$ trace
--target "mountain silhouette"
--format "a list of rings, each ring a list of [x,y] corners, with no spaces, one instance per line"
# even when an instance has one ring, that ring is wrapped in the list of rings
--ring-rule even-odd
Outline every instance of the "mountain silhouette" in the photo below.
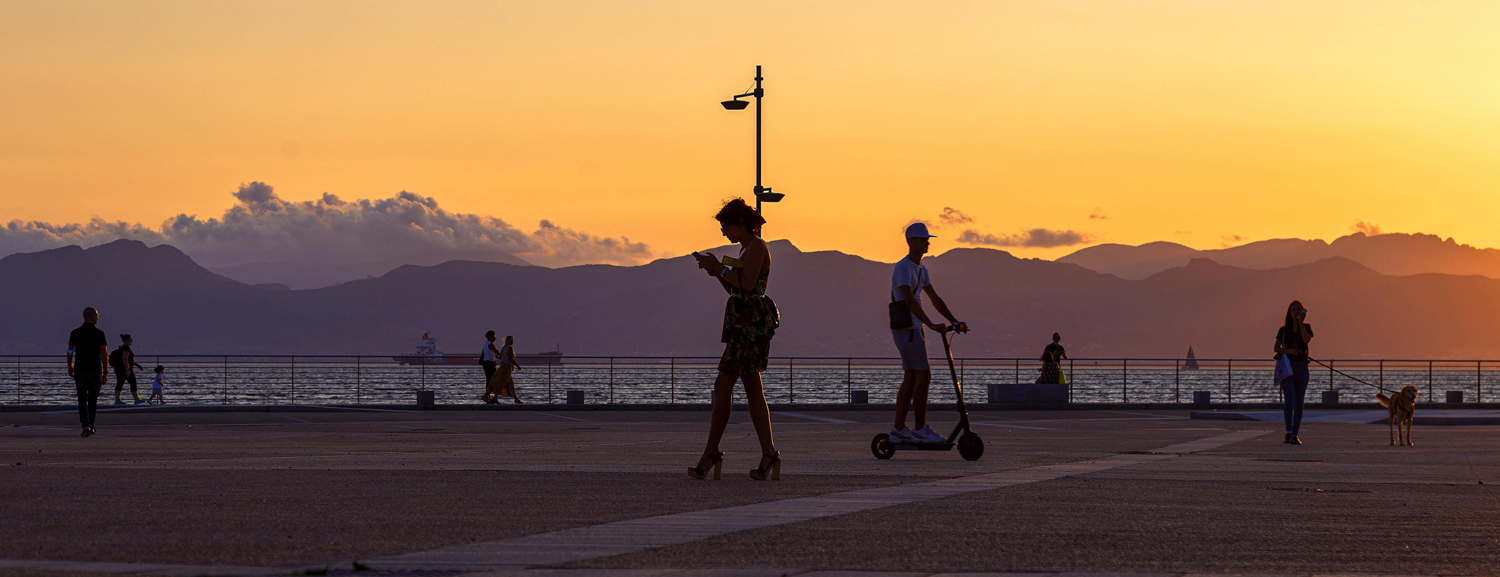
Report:
[[[553,269],[491,262],[451,261],[431,266],[404,265],[381,276],[310,290],[253,286],[207,271],[174,247],[120,241],[88,249],[70,247],[0,258],[0,353],[61,354],[84,305],[100,307],[105,334],[133,333],[140,354],[213,353],[391,354],[408,352],[428,330],[447,353],[478,353],[485,329],[515,335],[520,352],[542,352],[557,343],[574,355],[717,355],[725,294],[686,255],[637,266],[588,265]],[[1068,263],[1019,258],[997,249],[962,248],[924,259],[938,292],[975,331],[956,340],[957,355],[1033,358],[1058,330],[1073,356],[1178,357],[1191,344],[1200,358],[1239,357],[1266,358],[1288,301],[1301,298],[1318,333],[1312,352],[1323,357],[1494,358],[1500,353],[1500,279],[1443,274],[1385,275],[1349,258],[1335,257],[1284,267],[1257,271],[1198,258],[1135,281]],[[772,241],[771,294],[784,318],[772,347],[773,356],[891,356],[893,352],[886,316],[892,265],[834,251],[803,252],[788,241]]]
[[[500,251],[461,249],[434,249],[379,261],[358,263],[338,263],[294,261],[288,262],[256,262],[224,267],[215,267],[210,270],[223,276],[249,284],[283,285],[291,289],[310,289],[327,287],[353,280],[381,276],[403,265],[415,265],[430,266],[454,260],[466,260],[502,263],[529,266],[528,262],[513,255]]]
[[[1132,280],[1143,279],[1166,269],[1183,266],[1195,258],[1208,258],[1225,265],[1255,269],[1281,268],[1336,257],[1348,258],[1383,274],[1404,275],[1439,273],[1500,278],[1500,250],[1458,244],[1451,238],[1444,240],[1435,235],[1394,233],[1371,235],[1358,232],[1328,243],[1321,240],[1279,239],[1260,241],[1224,249],[1198,250],[1171,242],[1154,242],[1141,245],[1103,244],[1082,249],[1056,260]]]

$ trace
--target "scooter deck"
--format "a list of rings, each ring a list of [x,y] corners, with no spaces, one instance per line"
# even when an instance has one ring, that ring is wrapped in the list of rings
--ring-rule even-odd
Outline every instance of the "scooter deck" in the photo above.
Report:
[[[957,444],[948,442],[938,443],[902,443],[890,442],[889,444],[894,448],[900,450],[942,451],[952,450]]]

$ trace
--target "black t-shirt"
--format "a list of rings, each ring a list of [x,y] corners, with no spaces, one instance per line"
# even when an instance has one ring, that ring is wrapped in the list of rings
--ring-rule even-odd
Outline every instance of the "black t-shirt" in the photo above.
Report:
[[[1277,337],[1277,341],[1282,348],[1308,351],[1308,343],[1302,337],[1299,331],[1295,331],[1291,327],[1283,326],[1278,329]],[[1304,363],[1309,362],[1309,356],[1306,354],[1289,355],[1291,361]],[[1309,337],[1313,336],[1313,330],[1310,324],[1304,323],[1305,328]]]
[[[1052,362],[1059,362],[1064,359],[1065,353],[1064,347],[1057,343],[1053,343],[1046,346],[1043,354],[1050,353]]]
[[[102,373],[101,364],[106,360],[101,357],[101,347],[107,346],[106,335],[92,323],[85,323],[71,332],[68,344],[70,348],[75,350],[74,364],[75,374],[98,375]]]

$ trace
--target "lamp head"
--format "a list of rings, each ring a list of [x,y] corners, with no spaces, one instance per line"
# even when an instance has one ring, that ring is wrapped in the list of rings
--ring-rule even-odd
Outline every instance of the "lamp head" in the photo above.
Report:
[[[762,192],[754,194],[758,201],[766,203],[773,203],[781,201],[786,196],[782,193],[768,192]]]
[[[749,102],[741,100],[737,98],[731,100],[723,101],[720,104],[727,110],[742,110],[749,106]]]

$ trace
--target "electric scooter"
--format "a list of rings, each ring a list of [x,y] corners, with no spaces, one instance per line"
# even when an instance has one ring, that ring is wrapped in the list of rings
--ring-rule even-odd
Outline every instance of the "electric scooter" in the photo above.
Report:
[[[959,422],[952,433],[941,443],[896,442],[891,440],[888,433],[877,434],[871,441],[871,450],[875,457],[882,460],[890,459],[899,450],[946,451],[957,447],[959,453],[965,460],[975,461],[981,458],[985,447],[979,436],[972,431],[963,397],[962,386],[957,376],[951,350],[951,340],[955,334],[968,332],[967,326],[961,322],[955,324],[951,330],[942,334],[942,338],[947,362],[955,389]]]

